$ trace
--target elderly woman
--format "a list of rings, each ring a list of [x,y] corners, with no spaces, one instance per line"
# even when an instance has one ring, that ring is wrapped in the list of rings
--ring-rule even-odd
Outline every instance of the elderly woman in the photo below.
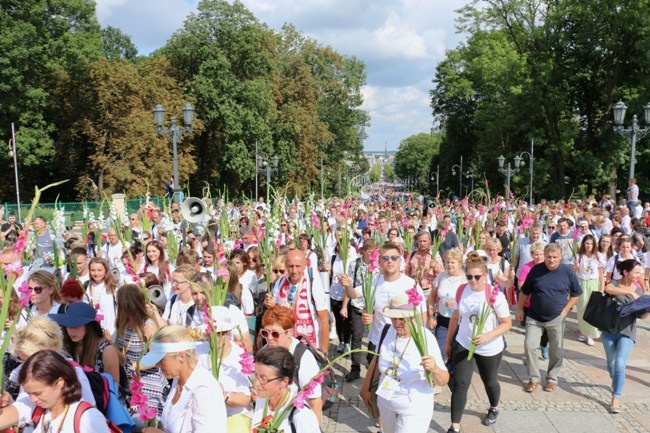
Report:
[[[461,249],[455,248],[447,251],[444,256],[445,271],[439,274],[432,283],[432,289],[429,296],[428,303],[428,324],[429,328],[434,329],[434,334],[439,347],[442,352],[443,359],[446,361],[447,358],[444,352],[450,320],[456,305],[455,298],[458,287],[467,282],[463,269],[463,255]]]
[[[428,354],[422,357],[413,340],[407,321],[416,326],[414,319],[415,311],[406,294],[399,294],[391,298],[390,305],[384,309],[383,315],[391,320],[391,326],[387,331],[379,349],[379,357],[376,362],[380,375],[377,396],[377,403],[382,422],[382,428],[385,433],[424,433],[428,431],[431,418],[433,414],[434,388],[429,385],[426,372],[430,372],[435,386],[444,386],[449,381],[449,375],[443,361],[441,352],[432,334],[424,327],[420,331],[426,335]]]
[[[483,418],[483,425],[490,426],[496,423],[501,389],[498,380],[498,370],[505,348],[505,340],[503,336],[511,327],[510,311],[504,295],[499,290],[494,294],[493,287],[487,281],[488,267],[482,257],[475,253],[469,253],[466,263],[466,276],[468,283],[459,290],[457,306],[454,310],[450,323],[446,347],[447,354],[452,360],[454,375],[451,404],[451,426],[447,433],[460,432],[460,421],[466,405],[468,392],[475,364],[477,365],[490,403],[487,415]],[[481,314],[487,302],[490,302],[489,316],[483,328],[476,337],[472,339],[474,322]],[[471,346],[475,345],[474,356],[468,361],[468,357]]]
[[[200,366],[197,361],[196,342],[202,338],[198,333],[181,326],[172,325],[163,328],[154,335],[149,351],[141,360],[142,365],[156,365],[161,369],[166,378],[172,380],[172,388],[164,406],[160,420],[163,428],[146,427],[141,432],[146,433],[227,433],[225,397],[220,384],[208,370]]]
[[[268,426],[273,415],[281,412],[288,408],[296,394],[296,387],[292,385],[296,367],[293,355],[285,347],[265,347],[255,354],[255,383],[257,399],[252,420],[253,431]],[[318,420],[308,404],[301,408],[293,407],[280,425],[278,431],[301,433],[320,433]]]
[[[264,314],[262,320],[262,328],[259,335],[265,340],[268,346],[275,347],[282,347],[286,349],[296,358],[298,346],[301,346],[301,354],[300,359],[296,366],[297,373],[295,377],[296,381],[295,385],[301,388],[307,385],[309,381],[318,373],[319,368],[315,358],[309,350],[304,350],[304,344],[292,336],[295,325],[295,318],[293,312],[290,308],[277,305],[268,309]],[[322,393],[321,386],[317,385],[309,398],[309,404],[320,424],[322,412]]]

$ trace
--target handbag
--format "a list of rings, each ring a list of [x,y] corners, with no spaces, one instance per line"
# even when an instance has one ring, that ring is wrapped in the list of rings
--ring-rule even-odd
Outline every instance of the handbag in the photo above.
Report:
[[[597,291],[592,293],[583,315],[583,319],[591,325],[604,332],[611,333],[618,333],[623,329],[631,325],[637,319],[634,315],[623,317],[619,314],[618,310],[619,304],[613,296]]]
[[[385,337],[391,325],[387,323],[382,330],[379,343],[375,349],[376,353],[372,358],[369,364],[364,381],[359,392],[360,397],[367,407],[370,415],[375,418],[379,418],[380,415],[377,403],[377,392],[381,376],[378,367],[379,352]]]

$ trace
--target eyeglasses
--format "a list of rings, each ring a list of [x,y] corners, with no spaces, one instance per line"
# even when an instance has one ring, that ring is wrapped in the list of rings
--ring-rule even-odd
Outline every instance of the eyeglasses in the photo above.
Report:
[[[147,241],[151,238],[149,237],[143,237],[142,239],[143,241]]]
[[[469,282],[470,281],[473,279],[477,281],[479,281],[484,275],[485,274],[476,275],[472,275],[466,274],[466,278]]]
[[[272,272],[275,273],[279,273],[284,275],[286,272],[286,270],[282,269],[272,269]]]
[[[179,285],[186,282],[187,281],[183,281],[171,280],[171,284],[174,285]]]
[[[279,376],[274,378],[269,379],[263,377],[259,377],[255,374],[254,376],[259,384],[263,386],[267,385],[267,384],[276,380],[280,380],[283,378]]]
[[[277,331],[269,331],[263,328],[260,332],[261,336],[265,339],[269,339],[269,336],[277,340],[282,335],[286,334],[289,330],[285,330],[281,332]]]
[[[387,262],[390,260],[394,262],[395,262],[401,257],[397,255],[393,255],[391,256],[381,256],[381,260],[385,262]]]
[[[43,287],[39,286],[35,287],[30,287],[30,290],[37,294],[41,294],[43,290]]]

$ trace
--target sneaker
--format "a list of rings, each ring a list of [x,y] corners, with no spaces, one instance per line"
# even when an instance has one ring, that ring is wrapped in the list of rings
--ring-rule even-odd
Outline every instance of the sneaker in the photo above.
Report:
[[[361,377],[360,375],[360,371],[356,370],[352,370],[347,374],[345,376],[345,380],[349,382],[355,381]]]
[[[594,346],[595,343],[593,339],[591,338],[587,338],[586,343],[589,346]]]
[[[546,360],[549,359],[549,350],[548,346],[544,346],[546,347],[541,347],[541,353],[542,359]]]
[[[587,337],[585,335],[581,334],[579,334],[577,338],[577,341],[581,342],[585,342],[587,339]]]
[[[447,431],[447,433],[460,433],[460,429],[455,429],[452,427],[450,427]]]
[[[337,349],[337,353],[343,353],[345,349],[345,344],[342,343],[338,345]]]
[[[351,351],[351,345],[349,343],[345,343],[344,348],[344,352],[348,353],[347,352]]]
[[[497,410],[499,409],[490,408],[487,413],[487,414],[483,420],[483,424],[486,426],[490,426],[496,423],[499,411]]]

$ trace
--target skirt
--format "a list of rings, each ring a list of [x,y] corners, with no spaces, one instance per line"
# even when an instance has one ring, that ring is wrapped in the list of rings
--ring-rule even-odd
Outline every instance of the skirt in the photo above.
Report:
[[[578,278],[578,280],[583,291],[583,293],[577,303],[577,310],[578,324],[580,333],[587,337],[592,339],[599,338],[601,334],[600,331],[583,320],[583,315],[592,293],[600,290],[600,281],[597,279],[586,280]]]

